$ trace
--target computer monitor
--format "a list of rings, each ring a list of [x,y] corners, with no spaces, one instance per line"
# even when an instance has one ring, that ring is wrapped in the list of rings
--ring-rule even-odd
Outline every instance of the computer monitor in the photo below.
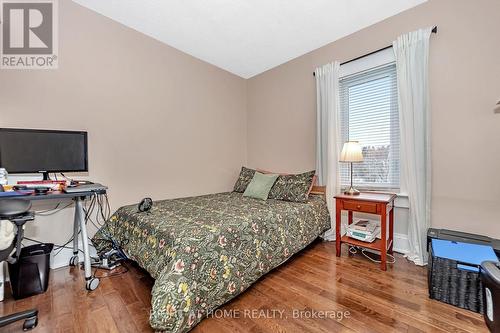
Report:
[[[79,131],[42,130],[32,129],[20,129],[0,128],[0,167],[4,168],[10,173],[43,173],[44,179],[48,179],[48,173],[71,172],[84,172],[88,171],[88,161],[87,132]]]

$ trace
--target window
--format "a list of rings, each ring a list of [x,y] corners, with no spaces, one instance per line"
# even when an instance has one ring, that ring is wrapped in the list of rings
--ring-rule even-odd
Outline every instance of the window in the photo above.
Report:
[[[360,163],[354,163],[353,176],[353,181],[358,188],[365,189],[400,189],[400,143],[396,67],[394,62],[358,73],[352,74],[340,79],[340,126],[342,142],[351,141],[359,141],[363,151],[364,161]],[[340,176],[342,187],[350,183],[349,163],[340,162]]]

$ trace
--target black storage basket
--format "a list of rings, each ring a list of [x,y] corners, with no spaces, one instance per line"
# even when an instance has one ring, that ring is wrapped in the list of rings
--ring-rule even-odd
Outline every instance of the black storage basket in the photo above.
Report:
[[[9,264],[9,273],[10,281],[13,297],[16,299],[20,299],[45,292],[48,288],[50,265],[50,255],[53,248],[54,244],[47,243],[33,245],[22,248],[20,256],[16,263],[12,264]]]
[[[428,276],[428,285],[430,298],[444,302],[458,307],[477,312],[482,314],[484,310],[482,291],[483,287],[481,282],[480,273],[463,269],[457,268],[457,265],[465,265],[470,266],[470,264],[464,263],[454,260],[434,256],[432,246],[432,244],[429,249]]]

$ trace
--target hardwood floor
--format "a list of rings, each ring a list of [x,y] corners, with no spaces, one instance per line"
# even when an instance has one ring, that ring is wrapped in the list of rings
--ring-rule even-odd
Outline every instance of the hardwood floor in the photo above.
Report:
[[[426,269],[412,265],[398,254],[394,265],[389,265],[386,272],[379,270],[379,265],[370,262],[360,255],[352,255],[348,258],[345,247],[341,258],[335,257],[335,244],[317,241],[286,263],[267,275],[241,295],[195,327],[191,332],[423,332],[487,332],[482,316],[478,314],[428,299]],[[6,300],[0,303],[0,315],[37,307],[39,311],[39,326],[32,332],[151,332],[148,322],[150,303],[150,291],[154,281],[143,271],[134,265],[129,265],[130,271],[120,276],[101,279],[101,285],[96,291],[88,293],[83,287],[83,272],[76,268],[65,268],[52,271],[49,289],[46,293],[15,302],[7,290]],[[1,332],[22,332],[22,322],[0,329]],[[322,314],[324,318],[310,318]],[[295,318],[300,314],[302,319]]]

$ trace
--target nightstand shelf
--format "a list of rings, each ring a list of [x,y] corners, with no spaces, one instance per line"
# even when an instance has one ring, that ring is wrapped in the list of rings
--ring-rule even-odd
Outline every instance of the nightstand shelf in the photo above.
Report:
[[[394,218],[394,206],[395,194],[387,193],[362,192],[358,195],[350,195],[340,194],[335,196],[336,204],[336,255],[340,256],[342,243],[374,250],[380,251],[381,259],[380,266],[382,270],[386,270],[387,257],[387,253],[392,254],[393,250]],[[341,228],[341,216],[342,210],[348,211],[348,224],[353,223],[353,212],[357,212],[376,215],[380,216],[381,239],[377,239],[371,243],[361,241],[351,238],[346,235],[340,236]],[[389,223],[387,223],[387,217],[389,217]]]

